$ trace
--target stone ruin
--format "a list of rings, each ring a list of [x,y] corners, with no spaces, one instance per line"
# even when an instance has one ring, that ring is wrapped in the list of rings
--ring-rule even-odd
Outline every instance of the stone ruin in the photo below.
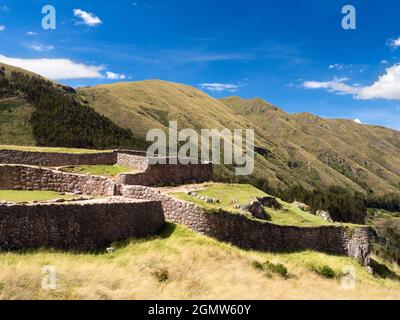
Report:
[[[211,213],[192,203],[181,201],[154,188],[160,186],[176,185],[188,183],[212,181],[212,164],[161,164],[149,165],[144,152],[127,150],[82,154],[35,152],[11,150],[0,150],[0,189],[15,190],[49,190],[89,196],[102,196],[106,199],[63,203],[16,204],[0,203],[0,251],[44,247],[66,250],[88,250],[105,248],[115,241],[130,238],[146,237],[157,233],[166,219],[175,223],[183,224],[198,232],[243,248],[273,251],[301,250],[308,249],[324,252],[351,256],[368,265],[371,248],[370,231],[366,226],[357,226],[351,230],[344,226],[297,227],[276,225],[263,220],[263,206],[277,208],[281,205],[274,199],[267,197],[257,199],[252,203],[241,209],[253,212],[253,217],[228,213],[222,210],[218,213]],[[98,165],[100,164],[117,164],[134,168],[138,172],[121,174],[115,179],[97,176],[77,174],[59,171],[56,167],[74,165]],[[210,203],[218,203],[217,199],[204,199]]]

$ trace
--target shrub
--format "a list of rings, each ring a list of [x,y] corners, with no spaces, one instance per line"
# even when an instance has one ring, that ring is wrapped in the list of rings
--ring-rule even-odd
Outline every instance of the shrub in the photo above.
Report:
[[[273,273],[278,274],[283,277],[286,278],[288,275],[288,271],[286,267],[282,264],[278,263],[279,264],[274,264],[267,261],[265,264],[264,263],[266,269]]]
[[[157,282],[163,283],[167,281],[168,281],[169,277],[169,273],[167,268],[158,268],[151,274],[159,281]]]
[[[265,271],[266,271],[266,276],[270,277],[271,273],[280,275],[281,276],[285,278],[289,277],[288,276],[288,271],[286,267],[282,264],[279,263],[277,264],[272,263],[268,261],[261,263],[258,261],[254,261],[253,260],[252,265],[256,270]]]
[[[379,256],[388,261],[397,263],[398,265],[400,262],[400,219],[393,219],[379,219],[375,222],[374,227],[378,234],[378,238],[375,242],[373,248],[374,253]]]
[[[256,270],[263,270],[263,265],[258,261],[254,261],[253,260],[252,265]]]
[[[312,270],[321,276],[326,278],[329,279],[335,278],[336,274],[334,270],[330,267],[327,265],[322,265],[324,266],[316,267],[312,266]]]

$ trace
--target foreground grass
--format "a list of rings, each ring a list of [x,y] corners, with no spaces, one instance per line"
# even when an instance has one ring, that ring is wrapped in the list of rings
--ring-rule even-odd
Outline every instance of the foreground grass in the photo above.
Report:
[[[273,254],[242,250],[195,233],[184,227],[166,223],[160,236],[144,240],[130,241],[117,245],[114,253],[80,254],[54,252],[42,250],[22,253],[0,253],[0,299],[295,299],[400,299],[400,283],[394,280],[374,278],[354,260],[346,257],[340,257],[307,251],[294,253]],[[354,267],[356,274],[356,288],[352,290],[343,289],[340,278],[326,279],[311,270],[318,266],[329,265],[338,275],[345,266]],[[265,272],[254,267],[254,261],[264,262],[268,260],[273,264],[281,263],[288,269],[288,277],[283,277],[278,274],[267,275]],[[57,273],[57,289],[48,291],[41,288],[42,276],[42,268],[48,265],[54,266]]]
[[[57,199],[63,199],[68,200],[73,198],[73,195],[60,195],[59,193],[51,191],[32,191],[10,190],[0,190],[0,201],[5,201],[17,203],[37,201],[45,201]]]
[[[182,192],[173,193],[174,196],[183,200],[196,203],[198,205],[211,210],[221,208],[226,211],[235,213],[239,211],[233,208],[232,200],[234,200],[241,204],[249,203],[257,197],[269,196],[269,195],[258,189],[250,185],[244,184],[230,184],[214,183],[202,190],[196,191],[196,193],[200,195],[219,199],[221,203],[209,204],[195,197]],[[282,206],[282,210],[276,210],[272,208],[265,208],[269,221],[281,225],[306,226],[314,226],[329,225],[330,223],[317,216],[310,214],[299,209],[294,206],[279,199],[277,199]]]
[[[72,166],[64,167],[60,169],[61,171],[75,173],[93,175],[105,176],[110,177],[114,177],[121,173],[131,173],[135,171],[134,169],[128,167],[117,165],[82,165],[78,166]]]
[[[17,150],[21,151],[42,152],[47,152],[62,153],[83,154],[92,153],[107,152],[111,152],[111,150],[98,150],[88,149],[66,148],[61,148],[43,147],[27,146],[5,145],[0,145],[0,150]]]

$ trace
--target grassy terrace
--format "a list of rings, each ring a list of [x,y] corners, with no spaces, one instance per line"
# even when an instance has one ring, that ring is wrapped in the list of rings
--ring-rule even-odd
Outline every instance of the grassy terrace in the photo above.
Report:
[[[242,250],[198,234],[182,226],[166,224],[159,236],[141,240],[134,240],[116,244],[116,250],[112,253],[82,254],[41,250],[12,253],[0,253],[0,299],[400,299],[400,282],[389,279],[375,278],[353,259],[308,251],[289,253],[266,253],[248,250]],[[46,265],[53,265],[57,272],[57,290],[41,290],[42,268]],[[283,277],[278,274],[270,274],[253,266],[255,261],[262,263],[266,261],[283,264],[288,269],[288,277]],[[345,266],[352,266],[357,274],[355,290],[345,290],[341,285],[341,273]],[[312,270],[327,265],[335,271],[334,278],[328,279]]]
[[[217,183],[196,192],[197,194],[213,198],[218,198],[221,203],[209,204],[195,197],[182,192],[172,193],[172,195],[182,200],[192,202],[206,209],[213,210],[221,208],[229,212],[236,213],[241,212],[233,208],[232,201],[235,200],[242,204],[250,203],[256,197],[261,197],[268,196],[267,194],[249,185],[239,184],[221,184]],[[269,221],[276,224],[282,225],[305,226],[314,226],[329,225],[330,223],[317,216],[310,214],[299,209],[294,206],[279,199],[276,199],[282,204],[282,210],[277,210],[270,208],[265,208]]]
[[[96,175],[101,176],[114,177],[121,173],[132,173],[137,172],[135,169],[128,167],[117,165],[80,165],[78,166],[72,166],[64,167],[60,168],[61,171],[81,174]]]
[[[45,201],[57,199],[62,199],[69,200],[73,198],[73,195],[62,195],[56,192],[50,191],[31,191],[9,190],[0,190],[0,201],[5,201],[17,203],[37,201]]]
[[[17,150],[21,151],[42,152],[46,152],[63,153],[82,154],[93,153],[106,152],[110,152],[113,150],[98,150],[88,149],[66,148],[62,148],[42,147],[26,146],[4,145],[0,145],[0,150]]]

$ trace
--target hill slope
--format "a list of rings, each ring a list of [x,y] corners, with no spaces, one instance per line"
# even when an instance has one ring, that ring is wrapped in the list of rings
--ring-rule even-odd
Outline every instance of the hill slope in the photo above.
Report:
[[[296,114],[288,114],[260,99],[245,100],[238,97],[231,97],[220,100],[226,105],[230,107],[234,112],[238,112],[254,123],[257,127],[271,134],[271,138],[281,143],[283,139],[312,156],[308,165],[311,172],[316,161],[321,162],[338,173],[356,183],[366,191],[386,190],[384,192],[395,192],[400,190],[400,132],[376,126],[361,125],[349,120],[325,119],[306,113]]]
[[[106,116],[120,126],[131,129],[134,133],[144,138],[147,131],[153,128],[167,129],[169,120],[177,120],[180,129],[190,127],[198,130],[202,128],[254,128],[256,132],[256,145],[266,151],[265,155],[256,154],[256,166],[254,177],[268,180],[272,187],[284,188],[298,182],[306,187],[325,187],[331,185],[337,185],[364,193],[373,191],[379,194],[400,191],[400,132],[379,127],[364,126],[345,120],[325,120],[309,114],[290,115],[260,99],[246,100],[236,97],[217,100],[194,88],[184,85],[155,80],[130,83],[121,83],[77,89],[79,95],[101,114]]]
[[[260,152],[256,156],[256,167],[253,175],[258,182],[268,181],[270,187],[284,189],[295,184],[308,188],[317,188],[335,185],[366,194],[373,192],[377,194],[400,193],[400,132],[380,127],[361,125],[345,120],[327,120],[308,114],[289,114],[260,99],[245,100],[238,97],[233,97],[217,100],[192,87],[158,80],[129,83],[119,83],[74,89],[66,87],[20,69],[0,64],[0,79],[0,144],[10,144],[94,148],[121,147],[146,148],[145,137],[148,130],[155,128],[167,129],[169,120],[178,120],[179,129],[192,128],[199,130],[203,128],[256,129],[256,145]],[[216,174],[227,179],[237,179],[227,167],[221,167]]]
[[[123,146],[135,146],[139,144],[130,130],[120,128],[107,118],[100,115],[91,108],[79,102],[74,89],[53,82],[27,71],[0,63],[0,143],[7,144],[37,145],[44,146],[91,147],[101,148]]]

